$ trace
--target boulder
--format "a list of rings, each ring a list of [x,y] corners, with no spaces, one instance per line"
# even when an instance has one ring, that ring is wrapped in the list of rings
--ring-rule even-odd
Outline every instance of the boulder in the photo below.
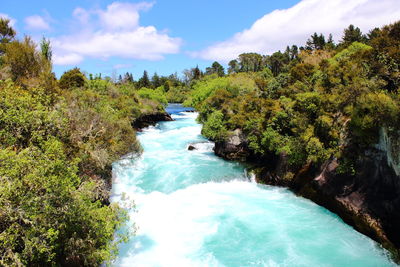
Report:
[[[144,114],[143,114],[134,121],[133,121],[132,125],[135,129],[139,130],[143,128],[148,127],[152,125],[154,125],[158,122],[163,121],[173,121],[172,117],[166,112],[156,112],[158,113]]]
[[[250,152],[247,145],[247,141],[245,137],[240,129],[235,129],[227,139],[223,141],[219,141],[215,142],[215,146],[214,150],[215,154],[223,158],[230,160],[246,161],[247,157],[250,155]]]

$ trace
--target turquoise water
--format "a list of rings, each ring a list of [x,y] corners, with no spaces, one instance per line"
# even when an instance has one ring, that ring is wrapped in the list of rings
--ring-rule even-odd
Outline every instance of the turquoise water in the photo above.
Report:
[[[247,177],[244,169],[240,164],[225,161],[215,156],[212,151],[213,144],[209,142],[200,135],[201,126],[195,122],[196,113],[179,113],[180,108],[175,106],[169,108],[175,121],[159,123],[156,127],[151,127],[138,135],[145,152],[135,160],[126,158],[114,164],[114,177],[112,202],[123,202],[122,198],[128,197],[135,200],[137,209],[129,214],[138,227],[137,235],[128,242],[120,246],[119,256],[113,266],[191,267],[196,266],[348,266],[354,267],[381,266],[393,266],[381,248],[373,241],[357,232],[342,222],[340,218],[321,207],[305,199],[296,196],[286,189],[256,184]],[[188,151],[187,146],[192,143],[197,143],[197,150]]]

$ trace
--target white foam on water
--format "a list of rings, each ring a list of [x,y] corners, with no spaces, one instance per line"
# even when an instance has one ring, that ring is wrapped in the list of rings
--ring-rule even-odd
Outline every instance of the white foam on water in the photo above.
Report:
[[[125,204],[124,199],[134,199],[137,211],[130,211],[131,223],[135,223],[138,228],[137,235],[127,243],[120,246],[120,254],[113,266],[169,267],[202,266],[272,266],[394,266],[373,241],[355,231],[330,212],[305,199],[297,197],[289,191],[282,188],[260,185],[256,183],[254,174],[245,174],[242,168],[236,168],[237,163],[223,161],[211,153],[214,144],[200,136],[201,126],[195,123],[196,113],[190,112],[172,116],[176,121],[163,123],[145,129],[138,136],[144,150],[143,155],[124,158],[113,165],[113,184],[111,201]],[[197,150],[187,151],[188,144],[194,144]]]
[[[201,127],[197,126],[189,126],[181,128],[169,130],[162,133],[164,138],[168,136],[188,136],[188,137],[192,136],[196,136],[201,134]]]
[[[245,171],[245,176],[249,181],[253,183],[257,183],[256,177],[255,173],[251,171],[249,173],[246,169]]]
[[[198,143],[190,144],[195,147],[195,150],[191,150],[194,152],[204,153],[213,152],[214,146],[215,148],[215,143],[213,142],[200,142],[202,143]]]
[[[174,119],[179,119],[183,118],[196,119],[198,117],[198,113],[196,112],[182,112],[178,114],[173,114],[170,116]]]
[[[131,215],[138,226],[137,239],[147,241],[142,243],[138,241],[131,247],[129,252],[116,264],[120,266],[223,266],[209,253],[201,253],[204,240],[207,236],[215,234],[218,229],[219,221],[214,218],[224,211],[220,204],[223,203],[228,204],[229,200],[229,196],[222,194],[216,194],[218,191],[218,183],[208,183],[194,186],[169,194],[165,194],[158,192],[153,192],[149,194],[142,194],[138,193],[130,195],[136,199],[138,212]],[[146,246],[146,243],[151,239],[151,244]],[[212,192],[215,194],[208,194]]]
[[[261,186],[248,182],[235,180],[230,182],[197,184],[168,194],[157,192],[146,194],[136,193],[131,195],[136,201],[138,212],[131,214],[139,228],[136,239],[127,245],[127,250],[116,262],[115,266],[275,266],[320,266],[322,262],[299,250],[303,244],[311,246],[315,253],[328,253],[335,248],[334,242],[338,242],[342,239],[350,241],[338,255],[356,258],[360,254],[367,258],[367,266],[372,266],[384,258],[375,247],[371,240],[353,231],[341,222],[331,223],[332,214],[322,213],[317,217],[307,211],[320,211],[321,208],[309,201],[301,199],[296,205],[290,203],[299,199],[285,189]],[[302,231],[308,231],[311,238],[316,241],[294,240],[298,232],[291,228],[295,226],[294,219],[301,216]],[[242,259],[249,265],[233,265],[223,261],[242,254]],[[314,229],[327,231],[322,235],[313,233]],[[242,245],[252,245],[243,251]],[[287,213],[287,209],[292,209],[295,213]],[[338,239],[336,233],[342,233],[342,237]],[[305,206],[304,210],[296,208],[300,206]],[[264,234],[266,238],[257,240]],[[252,260],[252,256],[261,257]],[[231,247],[235,251],[228,251]]]

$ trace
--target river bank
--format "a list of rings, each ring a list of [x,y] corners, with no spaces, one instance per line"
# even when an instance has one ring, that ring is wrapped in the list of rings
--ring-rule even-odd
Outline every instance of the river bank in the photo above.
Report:
[[[399,255],[400,233],[397,227],[400,223],[399,204],[400,179],[396,173],[396,165],[390,164],[389,152],[398,148],[393,145],[383,144],[382,142],[393,142],[388,139],[380,139],[382,144],[370,148],[358,158],[355,167],[355,175],[342,174],[338,171],[339,163],[333,158],[321,165],[308,163],[299,170],[294,171],[289,168],[287,158],[284,154],[276,155],[257,155],[252,152],[247,145],[246,136],[239,129],[224,141],[216,142],[215,154],[225,159],[246,162],[252,166],[257,182],[269,185],[286,187],[298,195],[309,199],[333,212],[358,231],[368,236],[381,244],[390,251],[394,260],[399,261]]]
[[[226,161],[214,155],[211,143],[201,136],[201,126],[195,122],[196,113],[185,113],[183,108],[174,111],[172,115],[174,121],[158,123],[155,127],[149,127],[137,135],[143,147],[143,154],[137,159],[124,159],[113,164],[114,178],[111,202],[120,202],[124,198],[135,199],[136,211],[131,213],[131,223],[135,222],[138,229],[136,237],[119,247],[120,254],[114,266],[280,266],[284,265],[311,266],[329,265],[334,266],[392,266],[385,253],[375,242],[360,234],[344,223],[335,215],[323,208],[282,188],[261,185],[251,182],[245,171],[244,166],[239,163]],[[190,144],[196,144],[196,149],[191,151],[187,149]]]

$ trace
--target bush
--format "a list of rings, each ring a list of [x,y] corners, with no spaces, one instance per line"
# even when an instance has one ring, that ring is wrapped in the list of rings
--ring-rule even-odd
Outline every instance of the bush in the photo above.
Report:
[[[65,89],[70,89],[83,87],[85,83],[86,79],[86,78],[80,70],[79,68],[75,68],[63,73],[59,81],[59,84],[60,88]]]
[[[7,81],[0,81],[0,147],[4,148],[11,147],[18,149],[27,147],[31,145],[39,146],[51,136],[57,136],[61,138],[67,127],[67,122],[61,113],[51,106],[52,99],[43,88],[32,88],[28,90],[14,84],[11,80]]]
[[[5,54],[3,58],[4,63],[4,67],[6,75],[2,75],[6,77],[0,77],[1,78],[10,78],[19,84],[27,84],[29,79],[38,78],[41,73],[48,67],[48,63],[36,49],[36,45],[29,37],[25,37],[22,42],[18,41],[13,41],[4,45],[5,49]]]
[[[81,159],[80,167],[86,173],[92,175],[99,175],[119,157],[131,151],[140,151],[140,147],[136,139],[134,130],[131,125],[137,112],[138,104],[134,102],[134,99],[127,97],[122,94],[115,98],[109,95],[96,92],[89,89],[82,88],[70,91],[66,97],[65,107],[60,109],[64,116],[68,122],[68,127],[66,131],[68,140],[75,152]]]
[[[202,134],[206,137],[210,139],[215,141],[222,140],[227,136],[227,131],[224,125],[223,116],[222,112],[220,111],[215,111],[210,115],[208,119],[204,124],[202,130]]]
[[[151,112],[155,110],[161,111],[165,109],[164,108],[168,103],[167,99],[164,92],[161,87],[160,87],[156,89],[151,89],[144,87],[137,91],[138,96],[141,100],[142,106],[142,111],[143,113],[147,113]]]
[[[398,126],[400,111],[399,103],[383,92],[377,93],[370,93],[363,96],[358,100],[358,102],[353,111],[350,127],[352,131],[353,136],[356,137],[359,143],[365,145],[378,142],[380,128],[384,124],[392,128]]]
[[[183,103],[188,97],[190,92],[190,88],[186,86],[170,86],[168,92],[166,93],[166,97],[169,103]]]
[[[94,194],[96,185],[92,182],[82,183],[77,174],[77,169],[76,161],[67,159],[62,143],[54,139],[45,142],[42,149],[30,147],[17,152],[10,149],[0,149],[0,259],[0,266],[17,265],[40,266],[57,262],[61,262],[65,265],[94,266],[112,258],[112,252],[116,247],[116,243],[123,239],[112,241],[115,229],[125,221],[126,215],[122,210],[115,206],[102,206]]]

